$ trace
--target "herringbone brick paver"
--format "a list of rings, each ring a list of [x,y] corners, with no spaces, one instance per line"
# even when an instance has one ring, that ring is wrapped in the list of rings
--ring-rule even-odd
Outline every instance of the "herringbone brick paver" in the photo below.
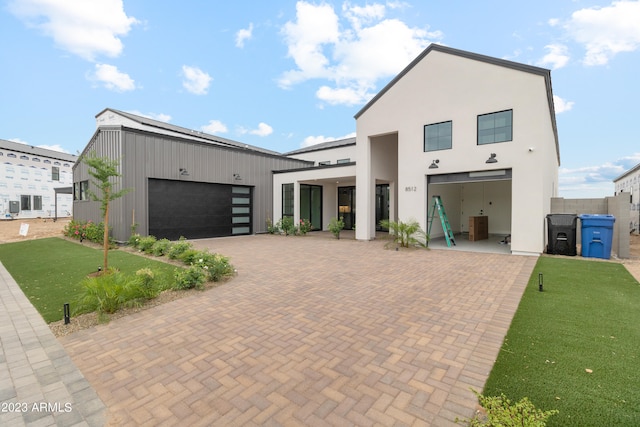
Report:
[[[324,233],[305,237],[253,236],[195,241],[195,245],[230,257],[239,274],[220,287],[59,339],[109,409],[111,425],[261,425],[286,426],[311,425],[453,425],[456,417],[472,417],[477,402],[470,388],[482,389],[536,260],[530,257],[435,250],[385,250],[381,241],[365,242],[343,239],[337,240]]]

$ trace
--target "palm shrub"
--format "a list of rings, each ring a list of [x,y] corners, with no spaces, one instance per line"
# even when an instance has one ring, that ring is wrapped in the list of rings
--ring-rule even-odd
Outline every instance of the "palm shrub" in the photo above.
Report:
[[[123,306],[133,306],[140,305],[141,301],[145,299],[144,293],[136,283],[124,274],[111,269],[95,277],[89,277],[84,279],[81,284],[84,289],[76,301],[74,313],[78,314],[95,311],[99,314],[110,314],[115,312]]]
[[[388,219],[380,220],[381,227],[388,229],[393,238],[394,243],[398,243],[401,247],[420,246],[425,246],[428,240],[428,236],[421,228],[418,222],[414,220],[411,220],[407,222],[397,221],[392,221]]]

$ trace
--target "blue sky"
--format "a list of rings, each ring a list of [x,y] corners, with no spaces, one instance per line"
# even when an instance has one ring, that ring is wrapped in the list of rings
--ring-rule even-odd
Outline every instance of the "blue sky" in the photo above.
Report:
[[[612,179],[640,162],[640,141],[637,125],[640,115],[640,1],[541,0],[524,2],[508,1],[323,1],[225,1],[185,0],[178,2],[139,0],[7,0],[0,2],[0,95],[0,138],[75,153],[82,151],[95,130],[95,115],[108,106],[284,153],[314,143],[355,135],[354,114],[430,43],[439,43],[455,48],[551,69],[561,150],[560,195],[566,197],[601,197],[613,194]]]

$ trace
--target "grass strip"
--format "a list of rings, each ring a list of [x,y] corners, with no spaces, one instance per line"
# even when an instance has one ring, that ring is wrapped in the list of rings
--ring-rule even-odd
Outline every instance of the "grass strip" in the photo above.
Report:
[[[640,426],[640,285],[621,264],[597,261],[549,257],[541,257],[534,270],[484,390],[483,394],[489,396],[504,394],[515,402],[526,396],[539,408],[545,410],[556,409],[560,412],[549,419],[548,426]],[[543,273],[543,292],[539,292],[539,273]]]
[[[71,303],[82,291],[80,283],[88,275],[97,271],[103,261],[103,249],[67,241],[63,239],[54,237],[0,245],[0,260],[47,323],[58,321],[63,318],[63,303]],[[172,278],[175,266],[143,257],[125,251],[111,250],[109,254],[109,266],[127,274],[133,274],[138,270],[146,267]]]

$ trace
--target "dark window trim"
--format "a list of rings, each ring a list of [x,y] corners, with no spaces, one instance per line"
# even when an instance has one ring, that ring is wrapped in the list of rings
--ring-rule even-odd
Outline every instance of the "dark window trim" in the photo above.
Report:
[[[295,191],[295,187],[293,183],[282,183],[282,217],[294,217]],[[290,191],[291,197],[291,201],[290,212],[288,209],[287,210],[285,192]]]
[[[506,110],[497,111],[485,114],[481,114],[477,116],[477,139],[476,141],[477,145],[487,145],[491,144],[504,142],[508,142],[513,140],[513,109],[504,109]],[[501,114],[499,113],[511,112],[511,119],[509,127],[510,129],[510,135],[509,139],[495,140],[495,126],[494,129],[494,140],[491,142],[486,142],[480,143],[480,123],[481,117],[484,117],[492,115]]]
[[[451,149],[453,148],[453,127],[452,120],[446,120],[448,121],[443,121],[435,123],[426,124],[423,128],[423,151],[428,152],[439,151]],[[450,122],[451,126],[451,132],[449,144],[449,147],[443,148],[432,149],[428,149],[427,144],[427,128],[431,126],[435,126],[445,124]]]

